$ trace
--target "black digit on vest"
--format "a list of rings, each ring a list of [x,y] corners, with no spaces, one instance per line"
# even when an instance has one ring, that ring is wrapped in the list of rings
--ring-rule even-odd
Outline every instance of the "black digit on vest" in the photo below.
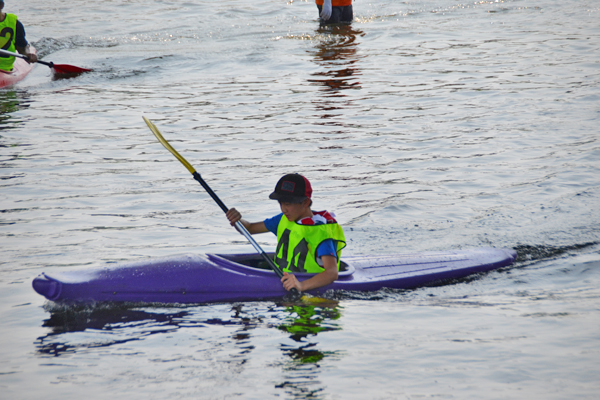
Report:
[[[285,229],[277,245],[275,257],[275,263],[284,271],[288,266],[287,257],[288,259],[289,237],[291,232],[289,229]],[[283,256],[279,257],[280,249]]]
[[[308,242],[303,238],[301,242],[294,248],[292,259],[293,266],[291,266],[291,270],[295,272],[306,272],[305,267],[305,263],[308,253]],[[295,261],[297,256],[298,258],[296,263]]]
[[[4,27],[0,32],[0,37],[4,38],[8,33],[8,38],[5,44],[2,48],[4,50],[8,50],[12,42],[14,35],[13,29],[8,27]],[[11,56],[5,55],[0,55],[0,57],[7,58]]]
[[[289,241],[291,232],[289,229],[285,229],[280,238],[277,245],[275,261],[278,266],[282,269],[287,269],[291,272],[306,272],[305,268],[305,264],[308,253],[308,242],[303,238],[293,250],[293,253],[291,263],[288,264]],[[281,252],[281,258],[279,255]]]

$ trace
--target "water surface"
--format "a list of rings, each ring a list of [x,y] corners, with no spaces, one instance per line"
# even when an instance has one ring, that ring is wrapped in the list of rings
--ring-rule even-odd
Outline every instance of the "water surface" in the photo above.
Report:
[[[425,397],[495,399],[592,399],[598,392],[600,225],[599,121],[600,7],[593,1],[492,1],[461,3],[447,0],[355,3],[355,20],[350,27],[319,28],[315,4],[307,1],[151,1],[7,2],[6,11],[17,13],[43,60],[95,69],[74,79],[53,80],[47,67],[40,65],[19,85],[0,91],[0,341],[0,390],[6,398],[163,398],[410,399]],[[194,165],[228,206],[237,208],[251,221],[277,214],[277,204],[266,199],[281,174],[300,171],[314,183],[315,208],[335,211],[349,241],[345,254],[392,253],[491,246],[513,248],[520,254],[514,267],[441,286],[405,291],[336,294],[337,306],[318,307],[266,302],[186,306],[138,305],[76,309],[47,303],[31,289],[31,280],[43,271],[80,268],[186,252],[250,252],[253,248],[229,227],[221,211],[184,169],[154,138],[141,119],[143,114],[155,122],[169,141]],[[256,238],[266,250],[274,249],[275,238],[264,234]]]

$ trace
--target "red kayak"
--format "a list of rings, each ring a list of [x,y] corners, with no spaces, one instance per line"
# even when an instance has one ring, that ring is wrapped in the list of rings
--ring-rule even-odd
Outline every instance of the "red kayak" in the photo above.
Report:
[[[13,70],[9,72],[7,71],[0,70],[0,88],[7,87],[13,85],[22,80],[26,77],[33,68],[34,64],[33,63],[29,63],[23,59],[19,58],[15,58],[13,66]],[[29,47],[34,54],[37,50],[32,46]]]

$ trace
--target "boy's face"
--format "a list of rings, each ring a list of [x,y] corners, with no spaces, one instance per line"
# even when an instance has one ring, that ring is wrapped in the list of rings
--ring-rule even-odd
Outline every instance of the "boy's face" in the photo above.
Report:
[[[281,210],[288,220],[293,221],[297,221],[302,218],[311,216],[310,209],[310,199],[306,199],[301,203],[279,202]]]

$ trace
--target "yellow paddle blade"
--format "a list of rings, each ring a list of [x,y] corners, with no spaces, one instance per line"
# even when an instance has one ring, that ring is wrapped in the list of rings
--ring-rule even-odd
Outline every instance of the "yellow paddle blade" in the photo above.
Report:
[[[150,129],[162,145],[174,155],[188,170],[192,175],[196,172],[194,167],[182,156],[166,141],[158,129],[150,120],[143,116],[144,120]]]

